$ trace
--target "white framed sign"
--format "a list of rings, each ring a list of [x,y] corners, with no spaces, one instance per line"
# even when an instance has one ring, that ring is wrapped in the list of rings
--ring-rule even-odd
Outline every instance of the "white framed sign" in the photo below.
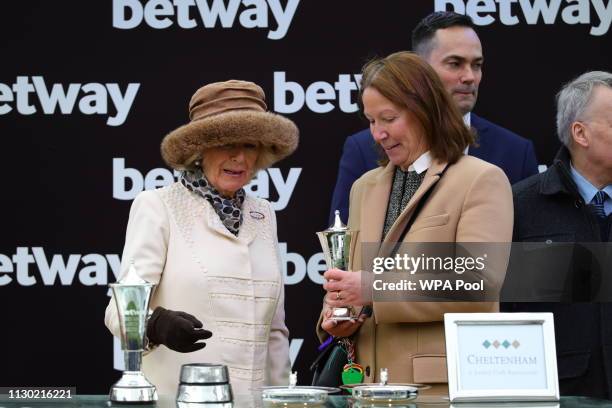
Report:
[[[553,314],[549,313],[446,313],[444,317],[448,376],[450,402],[475,401],[559,401],[559,394]]]

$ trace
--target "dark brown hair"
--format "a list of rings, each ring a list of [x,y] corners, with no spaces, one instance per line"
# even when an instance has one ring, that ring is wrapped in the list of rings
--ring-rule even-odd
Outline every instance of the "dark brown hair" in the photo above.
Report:
[[[424,136],[431,154],[435,159],[453,164],[463,155],[464,149],[474,142],[474,136],[465,124],[459,111],[433,68],[416,54],[409,52],[398,52],[383,58],[375,59],[367,63],[362,69],[361,96],[366,88],[372,87],[398,107],[406,109],[418,120],[424,132]],[[384,157],[382,164],[388,163],[388,159]]]

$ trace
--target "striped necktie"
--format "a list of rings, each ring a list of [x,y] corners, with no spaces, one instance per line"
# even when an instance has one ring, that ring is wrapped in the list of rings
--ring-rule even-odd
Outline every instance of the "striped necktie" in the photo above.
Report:
[[[596,194],[593,199],[592,198],[591,204],[596,215],[601,218],[605,218],[606,217],[604,209],[604,203],[607,198],[607,194],[605,191],[599,190]]]

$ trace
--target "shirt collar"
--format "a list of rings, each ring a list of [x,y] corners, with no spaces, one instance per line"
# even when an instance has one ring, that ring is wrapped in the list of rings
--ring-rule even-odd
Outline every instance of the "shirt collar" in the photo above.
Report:
[[[467,112],[463,117],[463,121],[464,123],[468,128],[468,130],[471,126],[471,112]],[[469,144],[464,150],[464,155],[468,155],[469,149]]]
[[[415,171],[418,175],[424,172],[431,166],[432,160],[429,150],[420,156],[409,166],[408,171]]]
[[[583,176],[574,168],[572,163],[570,161],[570,169],[572,178],[577,185],[578,191],[585,203],[591,203],[591,202],[599,190],[594,186]],[[612,185],[609,185],[601,189],[606,192],[608,196],[608,198],[612,197]]]
[[[417,158],[414,163],[409,166],[408,171],[415,171],[420,174],[428,169],[432,163],[432,159],[429,150]],[[471,121],[470,112],[463,116],[463,120],[468,129],[471,125]],[[468,154],[469,145],[464,151],[464,154]]]

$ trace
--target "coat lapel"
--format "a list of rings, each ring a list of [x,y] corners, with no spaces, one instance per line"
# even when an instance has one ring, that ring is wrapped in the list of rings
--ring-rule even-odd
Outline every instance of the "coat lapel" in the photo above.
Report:
[[[210,229],[223,236],[232,239],[236,239],[236,237],[226,228],[210,203],[204,199],[200,197],[193,197],[201,200],[205,208],[205,221]]]
[[[422,183],[417,190],[395,222],[387,234],[383,242],[397,242],[413,213],[418,202],[422,199],[424,194],[439,180],[440,174],[446,167],[448,163],[441,163],[435,160],[434,160],[427,171]],[[384,217],[382,222],[384,223]]]
[[[395,166],[389,163],[383,170],[370,184],[364,191],[360,217],[361,231],[361,242],[380,242],[381,240],[388,202],[388,198],[390,194]]]

